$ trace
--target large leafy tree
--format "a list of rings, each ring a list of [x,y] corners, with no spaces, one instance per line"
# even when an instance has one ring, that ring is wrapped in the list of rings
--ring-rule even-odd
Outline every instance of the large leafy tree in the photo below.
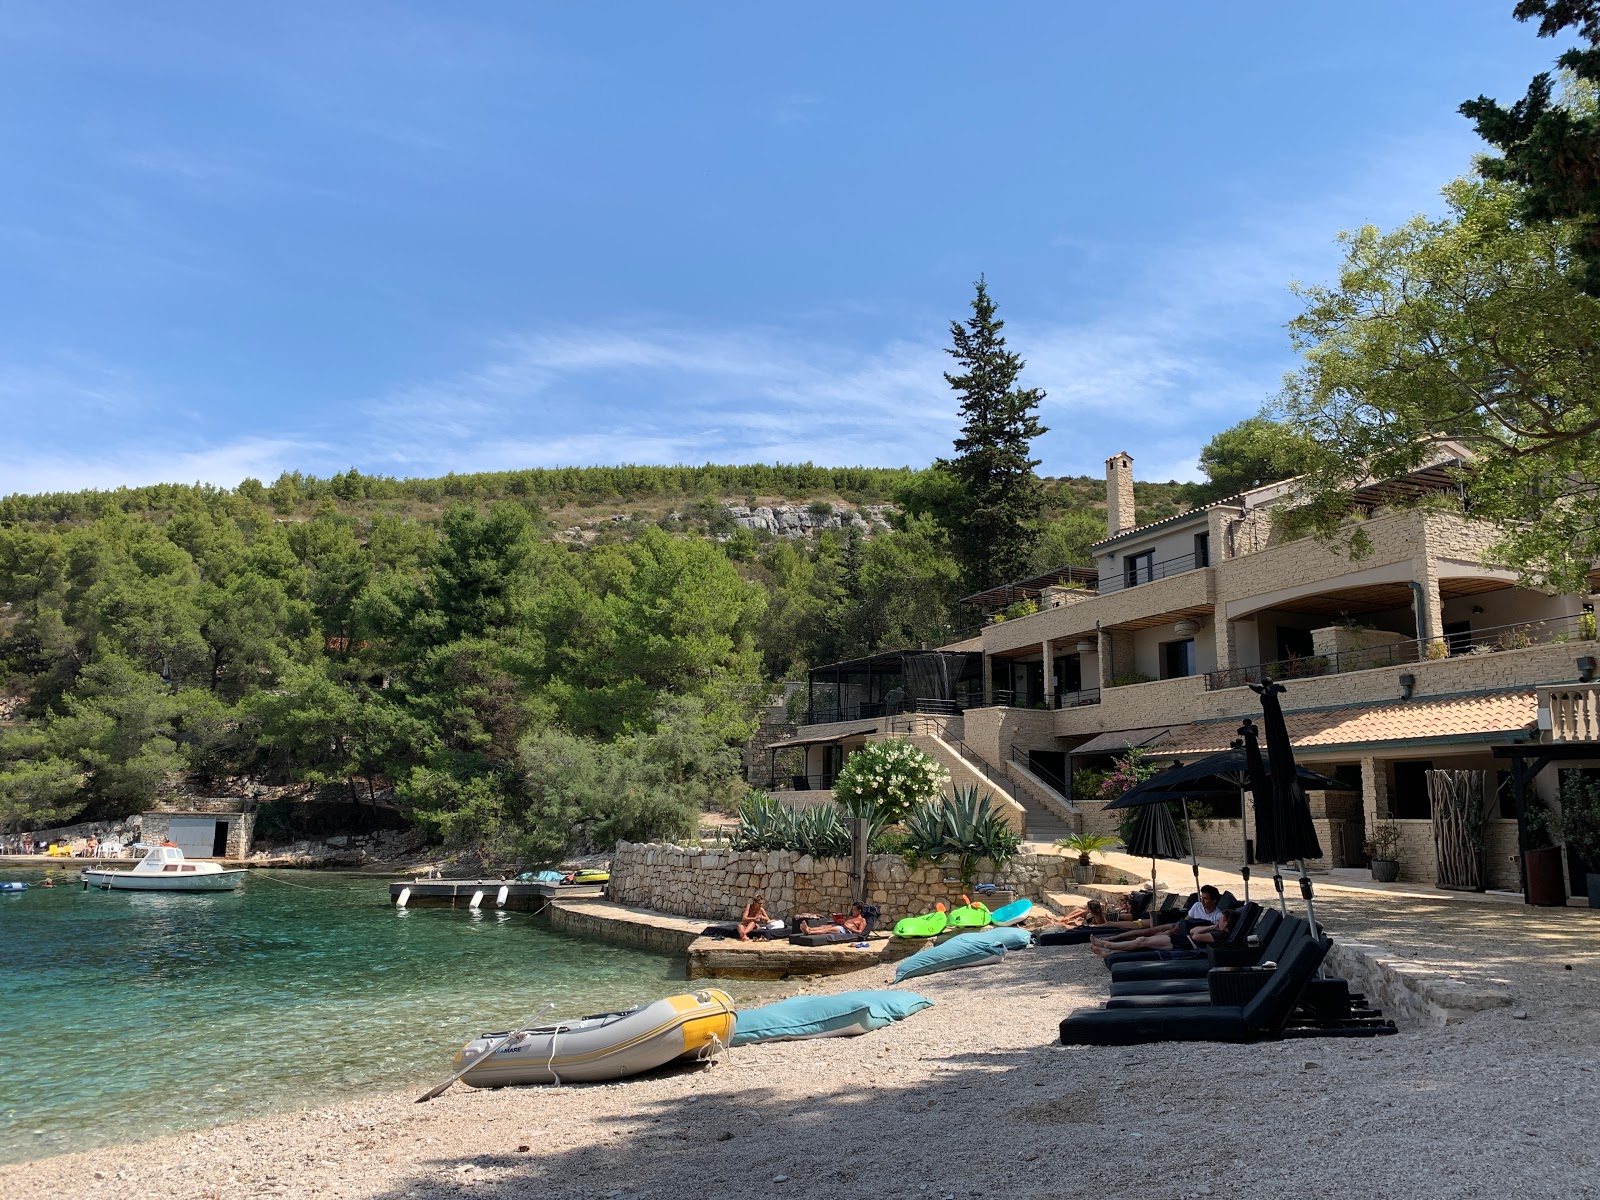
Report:
[[[1475,514],[1500,523],[1505,535],[1494,553],[1536,581],[1577,589],[1600,554],[1600,303],[1576,287],[1569,272],[1576,233],[1566,225],[1523,220],[1517,189],[1502,183],[1462,178],[1443,190],[1451,215],[1438,221],[1419,217],[1387,233],[1370,226],[1345,237],[1347,255],[1336,286],[1302,288],[1305,310],[1290,326],[1305,365],[1284,383],[1278,414],[1312,446],[1304,500],[1293,520],[1327,535],[1336,534],[1348,514],[1348,490],[1369,476],[1392,477],[1436,459],[1441,440],[1460,440],[1476,454],[1466,483]]]
[[[1485,159],[1481,168],[1489,179],[1518,184],[1517,205],[1521,216],[1529,221],[1570,223],[1573,275],[1587,295],[1600,296],[1600,110],[1592,103],[1567,103],[1557,98],[1551,76],[1543,72],[1533,79],[1525,97],[1507,109],[1484,95],[1460,105],[1460,111],[1475,122],[1478,133],[1502,154]],[[1539,36],[1550,37],[1575,29],[1587,45],[1566,52],[1557,60],[1577,84],[1572,91],[1591,96],[1600,82],[1600,0],[1519,0],[1513,14],[1520,21],[1539,18]]]
[[[1185,485],[1184,498],[1194,505],[1206,504],[1254,487],[1287,479],[1299,473],[1306,464],[1309,450],[1304,433],[1267,417],[1258,416],[1247,419],[1215,435],[1200,452],[1199,464],[1207,482]]]
[[[1037,536],[1044,495],[1031,457],[1032,441],[1046,431],[1036,416],[1044,391],[1018,385],[1025,360],[1006,348],[1002,321],[981,277],[971,304],[972,314],[965,322],[951,322],[952,346],[946,350],[962,368],[944,376],[959,397],[963,429],[954,444],[955,457],[937,465],[961,486],[947,515],[953,547],[967,585],[976,590],[1024,573]]]

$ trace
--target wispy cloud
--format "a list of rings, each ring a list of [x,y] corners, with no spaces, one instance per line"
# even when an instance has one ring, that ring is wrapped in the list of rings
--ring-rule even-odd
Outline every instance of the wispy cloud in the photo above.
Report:
[[[322,444],[288,438],[243,438],[212,445],[178,445],[147,442],[81,454],[31,453],[13,442],[0,447],[0,495],[86,489],[101,489],[159,483],[204,483],[232,487],[248,476],[270,481],[284,470],[305,469],[309,464],[326,459],[330,448]]]

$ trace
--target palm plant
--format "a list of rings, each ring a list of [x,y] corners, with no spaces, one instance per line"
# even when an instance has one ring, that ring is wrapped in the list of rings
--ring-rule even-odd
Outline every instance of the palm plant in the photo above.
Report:
[[[1077,833],[1056,841],[1055,845],[1059,848],[1077,855],[1079,864],[1085,866],[1091,865],[1091,854],[1106,851],[1120,844],[1120,839],[1106,835]]]

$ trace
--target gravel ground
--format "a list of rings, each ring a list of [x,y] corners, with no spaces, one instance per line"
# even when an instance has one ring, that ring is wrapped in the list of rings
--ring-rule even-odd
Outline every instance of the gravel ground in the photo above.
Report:
[[[1170,1198],[1307,1191],[1326,1197],[1555,1197],[1600,1196],[1600,1150],[1591,1132],[1600,1094],[1596,1020],[1600,913],[1455,903],[1339,897],[1318,904],[1333,933],[1406,950],[1420,961],[1512,992],[1514,1003],[1445,1028],[1410,1028],[1388,1039],[1302,1040],[1251,1046],[1169,1045],[1104,1049],[1055,1046],[1057,1021],[1074,1007],[1103,1002],[1107,973],[1082,947],[1017,952],[1000,964],[913,981],[937,1006],[866,1038],[747,1047],[710,1064],[612,1085],[475,1092],[460,1085],[427,1106],[398,1094],[81,1155],[0,1168],[0,1198],[101,1197],[290,1197],[433,1198],[834,1197]],[[889,985],[888,967],[795,987],[820,991]]]

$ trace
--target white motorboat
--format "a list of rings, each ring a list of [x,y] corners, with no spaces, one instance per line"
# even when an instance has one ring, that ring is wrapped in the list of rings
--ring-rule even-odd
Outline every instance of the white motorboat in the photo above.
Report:
[[[246,873],[245,869],[227,869],[214,862],[188,862],[180,848],[169,843],[146,847],[136,845],[149,851],[132,870],[86,868],[82,873],[86,886],[110,890],[149,890],[194,892],[229,891],[237,887]]]

